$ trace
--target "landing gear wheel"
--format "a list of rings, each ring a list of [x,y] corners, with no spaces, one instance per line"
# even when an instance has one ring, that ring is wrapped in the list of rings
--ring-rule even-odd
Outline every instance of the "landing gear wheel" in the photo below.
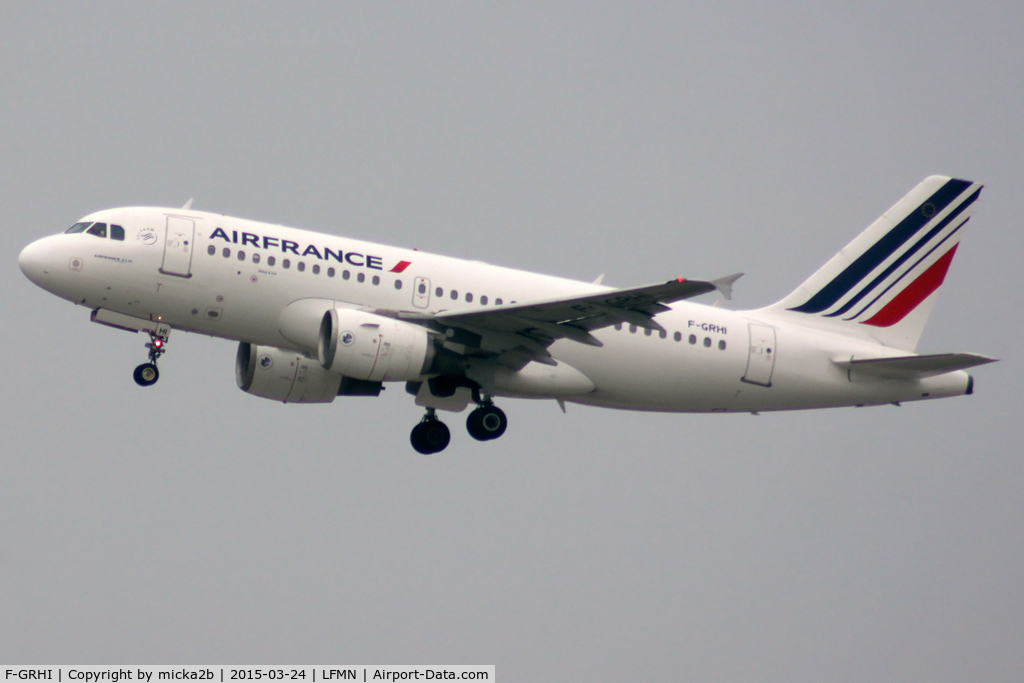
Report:
[[[507,418],[502,410],[492,405],[484,405],[471,412],[467,419],[467,430],[474,439],[481,441],[486,441],[496,439],[503,435],[507,427]]]
[[[157,366],[152,363],[145,363],[140,365],[135,369],[133,374],[134,380],[139,386],[147,387],[156,383],[159,378],[159,372]]]
[[[411,444],[416,451],[425,455],[441,452],[450,444],[450,431],[446,425],[435,418],[431,419],[426,419],[415,426],[412,431],[410,437]]]

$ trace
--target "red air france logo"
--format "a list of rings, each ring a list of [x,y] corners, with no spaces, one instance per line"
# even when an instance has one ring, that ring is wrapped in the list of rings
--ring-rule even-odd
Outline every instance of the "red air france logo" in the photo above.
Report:
[[[393,273],[402,273],[412,263],[408,261],[402,260],[389,271]]]

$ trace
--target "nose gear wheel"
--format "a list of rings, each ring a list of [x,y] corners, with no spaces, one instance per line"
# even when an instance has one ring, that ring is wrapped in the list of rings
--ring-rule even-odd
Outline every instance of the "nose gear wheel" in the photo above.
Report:
[[[157,367],[157,362],[160,357],[165,351],[165,346],[167,342],[167,337],[152,331],[149,332],[150,342],[145,345],[149,350],[149,362],[140,365],[135,368],[133,375],[133,379],[139,386],[146,387],[151,386],[157,382],[159,378],[159,371]]]
[[[145,363],[136,367],[133,374],[134,381],[140,386],[147,387],[156,383],[159,378],[159,371],[156,365],[152,363]]]

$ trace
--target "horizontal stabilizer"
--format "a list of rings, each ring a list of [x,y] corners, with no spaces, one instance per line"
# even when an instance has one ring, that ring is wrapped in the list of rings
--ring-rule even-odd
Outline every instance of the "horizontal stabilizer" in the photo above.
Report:
[[[970,353],[947,353],[943,354],[881,358],[838,360],[832,361],[838,366],[861,374],[890,379],[921,379],[998,361],[998,359]]]

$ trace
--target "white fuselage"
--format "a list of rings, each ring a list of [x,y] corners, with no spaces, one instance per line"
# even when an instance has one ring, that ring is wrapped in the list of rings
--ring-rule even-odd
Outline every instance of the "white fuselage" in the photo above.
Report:
[[[287,306],[301,299],[327,299],[371,310],[433,314],[603,292],[607,287],[313,232],[196,211],[155,208],[125,208],[99,212],[82,219],[124,226],[124,241],[87,234],[58,234],[35,242],[22,254],[22,267],[34,283],[76,304],[166,323],[172,328],[278,348],[297,348],[281,334],[280,316]],[[919,380],[861,379],[836,365],[833,360],[902,355],[867,336],[850,336],[770,311],[734,311],[681,301],[655,317],[665,334],[624,324],[593,331],[601,347],[561,339],[549,348],[552,357],[586,375],[596,389],[564,400],[619,409],[689,412],[741,412],[877,404],[959,395],[968,390],[969,375],[959,371]],[[168,220],[177,216],[194,222],[194,234],[174,236]]]

